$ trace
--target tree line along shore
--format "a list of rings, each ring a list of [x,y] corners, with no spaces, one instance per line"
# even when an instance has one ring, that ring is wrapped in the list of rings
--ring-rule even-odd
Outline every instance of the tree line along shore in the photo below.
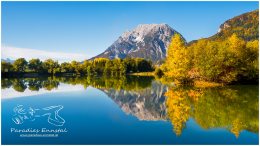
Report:
[[[93,60],[86,60],[83,62],[71,61],[73,62],[64,62],[60,64],[56,60],[49,59],[42,61],[39,59],[32,59],[28,61],[23,58],[20,58],[11,63],[3,61],[1,62],[2,68],[1,67],[2,76],[13,76],[33,75],[52,75],[56,76],[60,75],[77,76],[92,75],[97,76],[95,75],[101,76],[105,75],[110,76],[120,76],[125,75],[130,73],[141,72],[149,72],[154,70],[154,67],[151,62],[141,58],[137,58],[115,59],[111,60],[104,58],[97,58]]]
[[[96,58],[93,60],[86,60],[83,62],[71,61],[73,62],[65,62],[60,64],[56,61],[49,59],[42,61],[39,59],[32,59],[27,62],[24,58],[20,58],[11,63],[1,61],[2,66],[1,71],[3,77],[30,75],[55,75],[57,76],[62,75],[78,75],[82,76],[86,75],[103,76],[122,76],[130,74],[144,76],[155,76],[163,81],[174,82],[177,84],[189,84],[198,81],[211,82],[224,84],[241,83],[258,83],[259,67],[259,63],[258,48],[259,42],[258,40],[246,41],[234,34],[226,39],[222,40],[216,40],[202,39],[190,44],[185,43],[185,42],[179,34],[175,34],[172,38],[168,48],[166,58],[161,65],[155,65],[150,61],[148,61],[142,58],[135,58],[115,59],[111,60],[104,58]]]

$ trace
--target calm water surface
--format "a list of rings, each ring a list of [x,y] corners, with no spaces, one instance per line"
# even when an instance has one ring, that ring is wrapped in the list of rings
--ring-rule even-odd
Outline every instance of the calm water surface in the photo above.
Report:
[[[93,78],[89,77],[81,78],[52,78],[24,78],[2,79],[1,85],[2,89],[2,143],[5,144],[258,144],[259,128],[258,116],[259,110],[258,86],[252,85],[245,85],[214,88],[199,88],[167,86],[149,77],[100,78]]]

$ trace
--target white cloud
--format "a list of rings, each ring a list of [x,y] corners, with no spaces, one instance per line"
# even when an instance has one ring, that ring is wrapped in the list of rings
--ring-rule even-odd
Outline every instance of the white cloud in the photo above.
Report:
[[[8,46],[2,46],[1,49],[1,55],[2,59],[11,58],[9,59],[14,60],[18,58],[24,58],[27,60],[29,60],[33,58],[38,58],[41,60],[45,60],[50,58],[54,60],[58,60],[60,62],[69,62],[73,60],[80,61],[82,61],[89,58],[90,57],[84,54],[73,53],[55,52],[39,50],[24,48],[20,48]]]

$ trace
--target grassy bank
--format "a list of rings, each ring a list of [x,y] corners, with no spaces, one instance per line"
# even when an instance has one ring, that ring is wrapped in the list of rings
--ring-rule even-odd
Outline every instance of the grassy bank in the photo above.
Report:
[[[129,73],[129,75],[140,76],[155,76],[154,72],[141,72],[137,73]]]

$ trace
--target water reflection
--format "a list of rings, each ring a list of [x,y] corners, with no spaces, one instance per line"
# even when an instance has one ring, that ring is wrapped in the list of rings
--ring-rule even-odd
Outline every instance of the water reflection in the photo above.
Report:
[[[20,92],[24,92],[27,88],[31,91],[38,91],[42,88],[46,90],[50,91],[54,89],[57,89],[59,85],[59,81],[53,78],[49,77],[50,78],[13,78],[9,79],[5,78],[1,80],[1,85],[2,89],[4,89],[12,87],[15,91]]]
[[[117,90],[121,90],[122,89],[127,91],[132,90],[144,89],[145,88],[150,87],[153,79],[152,77],[136,77],[132,76],[116,78],[91,77],[90,76],[86,77],[56,77],[34,78],[5,78],[1,80],[1,85],[2,89],[10,88],[12,87],[15,91],[20,92],[24,92],[28,87],[30,91],[38,91],[43,88],[44,89],[50,91],[54,89],[58,89],[58,86],[62,83],[73,85],[83,85],[85,89],[89,86],[91,86],[97,88],[109,89],[110,88]]]
[[[217,128],[225,128],[231,132],[237,137],[238,137],[242,130],[247,130],[256,133],[258,133],[259,126],[258,121],[258,115],[259,111],[258,106],[258,86],[233,86],[231,87],[209,88],[208,89],[184,88],[170,88],[165,94],[167,97],[166,106],[167,104],[167,114],[169,118],[174,126],[174,131],[176,135],[180,135],[187,121],[190,117],[194,118],[197,123],[204,129]]]
[[[112,88],[106,89],[108,88],[99,88],[104,92],[116,103],[120,106],[120,107],[125,113],[134,115],[135,116],[140,120],[154,121],[159,120],[166,120],[166,115],[165,98],[164,93],[166,92],[167,88],[166,86],[156,81],[152,81],[149,87],[143,88],[134,88],[134,90],[117,90]]]
[[[258,90],[258,86],[235,86],[212,88],[171,87],[168,87],[150,77],[140,77],[128,76],[130,77],[115,78],[73,77],[59,77],[37,78],[23,78],[1,79],[2,95],[8,95],[4,93],[9,89],[14,88],[15,92],[24,93],[29,90],[33,92],[41,92],[41,90],[50,91],[62,90],[65,85],[70,86],[64,90],[73,91],[72,87],[80,86],[86,88],[89,86],[95,87],[103,92],[109,97],[127,114],[135,115],[139,120],[154,121],[162,120],[166,121],[169,120],[173,126],[173,132],[178,136],[180,136],[185,128],[187,123],[190,118],[193,118],[200,127],[204,129],[218,128],[222,128],[226,129],[238,137],[242,130],[246,130],[254,133],[258,133],[259,124],[258,123],[258,115],[259,111],[258,107],[259,103]]]

